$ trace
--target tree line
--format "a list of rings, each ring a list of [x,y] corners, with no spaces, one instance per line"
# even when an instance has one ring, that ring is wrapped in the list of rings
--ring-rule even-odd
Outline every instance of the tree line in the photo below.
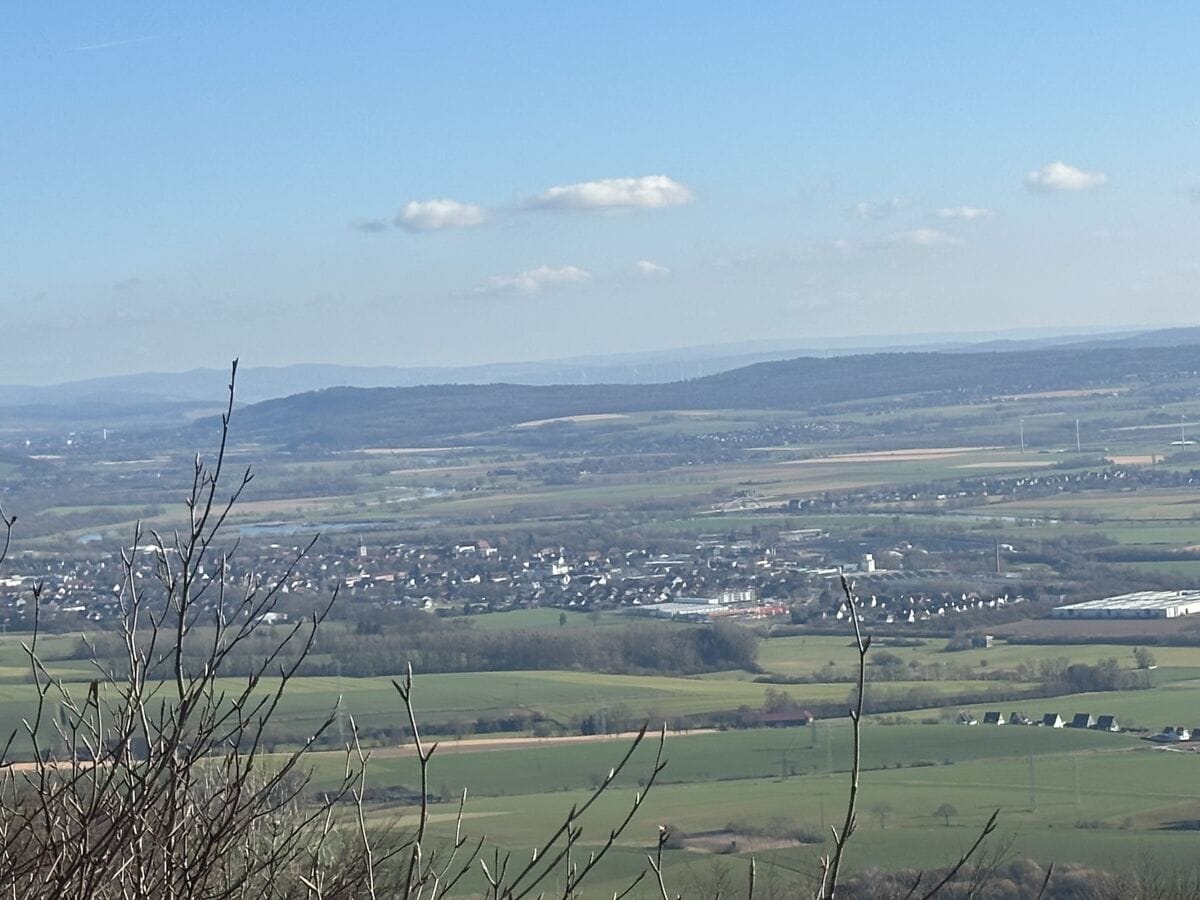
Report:
[[[299,675],[388,676],[405,673],[409,664],[424,674],[532,670],[577,670],[611,674],[685,675],[732,669],[756,671],[757,636],[747,629],[728,623],[692,627],[655,623],[588,629],[486,631],[425,616],[426,622],[420,628],[364,633],[356,629],[327,629],[298,668]],[[276,638],[262,632],[239,644],[225,659],[225,674],[242,675],[254,670]],[[114,634],[99,634],[80,645],[80,654],[94,655],[104,666],[119,669],[124,657],[122,638]],[[185,668],[193,669],[203,665],[208,653],[199,648],[195,654],[185,654]]]

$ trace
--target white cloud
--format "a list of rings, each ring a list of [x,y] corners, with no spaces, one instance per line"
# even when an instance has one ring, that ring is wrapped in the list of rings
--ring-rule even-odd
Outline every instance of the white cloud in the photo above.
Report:
[[[669,275],[671,270],[667,267],[649,260],[642,259],[636,262],[635,267],[639,273],[650,276],[657,275]]]
[[[951,220],[964,220],[968,221],[992,217],[995,213],[993,209],[988,208],[968,206],[963,206],[942,208],[936,211],[939,218]]]
[[[531,199],[524,205],[531,209],[564,210],[650,209],[688,204],[693,198],[692,192],[684,185],[665,175],[651,175],[641,177],[611,178],[552,187]]]
[[[1100,172],[1088,172],[1060,161],[1056,161],[1028,173],[1025,179],[1025,185],[1029,190],[1038,192],[1081,191],[1093,189],[1106,183],[1108,177]]]
[[[906,244],[925,247],[948,246],[958,245],[963,243],[962,239],[939,229],[929,228],[919,228],[910,231],[900,232],[890,236],[889,241],[893,243]]]
[[[487,289],[492,291],[515,290],[532,294],[547,285],[584,282],[590,278],[590,273],[580,267],[570,265],[557,268],[543,265],[509,276],[494,276],[489,279]]]
[[[396,226],[414,232],[470,227],[482,224],[487,218],[487,211],[479,205],[444,198],[424,201],[409,201],[396,216],[394,222]]]
[[[888,218],[894,214],[910,207],[913,203],[906,198],[898,197],[882,201],[862,201],[851,206],[851,213],[860,220],[867,221],[878,221]]]

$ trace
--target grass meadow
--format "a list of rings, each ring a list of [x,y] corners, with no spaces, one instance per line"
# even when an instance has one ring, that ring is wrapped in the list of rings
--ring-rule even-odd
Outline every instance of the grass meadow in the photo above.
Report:
[[[1123,867],[1185,851],[1189,835],[1161,826],[1200,814],[1200,756],[1153,750],[1129,736],[1041,728],[877,725],[866,728],[860,834],[847,862],[851,870],[867,867],[939,866],[955,860],[993,811],[1000,810],[1000,827],[993,841],[1009,853],[1052,861]],[[586,895],[608,896],[643,866],[661,823],[686,833],[720,832],[734,821],[768,822],[779,817],[820,830],[836,821],[844,809],[849,728],[833,724],[814,729],[764,730],[667,737],[667,767],[618,848]],[[437,790],[456,794],[461,782],[470,784],[467,831],[488,835],[487,845],[521,858],[560,822],[568,807],[585,799],[592,784],[623,751],[619,740],[579,746],[436,755],[431,782]],[[653,747],[642,745],[625,773],[584,819],[583,852],[601,841],[629,804],[652,759]],[[744,872],[747,854],[712,856],[683,851],[668,851],[669,878],[686,894],[687,879],[713,876],[714,866]],[[760,871],[777,866],[781,872],[812,873],[821,845],[757,850]],[[374,784],[414,778],[412,758],[377,756],[371,762]],[[372,812],[375,822],[410,823],[413,809],[393,807]],[[434,804],[434,834],[450,835],[452,804]],[[956,807],[949,824],[934,812],[945,802]],[[332,777],[337,760],[322,760],[318,778]],[[785,753],[791,767],[785,776],[779,769]]]

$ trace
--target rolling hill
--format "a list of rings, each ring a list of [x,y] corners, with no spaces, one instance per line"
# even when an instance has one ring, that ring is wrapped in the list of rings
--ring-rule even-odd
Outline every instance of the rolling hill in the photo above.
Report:
[[[400,446],[449,440],[533,420],[592,414],[711,409],[784,409],[820,413],[835,404],[904,396],[930,403],[965,402],[1012,394],[1152,383],[1200,376],[1200,345],[1148,351],[1139,347],[1074,347],[968,354],[953,352],[888,353],[764,362],[705,377],[662,384],[528,385],[501,383],[482,385],[440,385],[405,388],[329,388],[251,405],[239,414],[239,436],[245,439],[286,446],[318,446],[340,449],[368,446]]]

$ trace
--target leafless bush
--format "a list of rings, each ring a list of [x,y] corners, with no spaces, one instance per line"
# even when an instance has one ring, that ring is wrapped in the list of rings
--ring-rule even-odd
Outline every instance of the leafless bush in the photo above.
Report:
[[[55,676],[42,657],[37,620],[43,589],[33,588],[35,627],[24,647],[36,698],[35,712],[10,733],[0,758],[0,892],[12,898],[311,898],[389,897],[428,900],[449,895],[468,872],[480,867],[493,900],[541,896],[553,875],[555,896],[576,897],[580,884],[623,834],[663,767],[661,733],[655,762],[627,813],[598,848],[581,851],[582,817],[627,765],[647,733],[644,727],[618,764],[525,863],[496,854],[481,866],[482,837],[469,844],[460,811],[455,838],[434,840],[427,834],[430,764],[437,747],[423,742],[414,709],[412,673],[395,686],[408,718],[422,778],[418,824],[408,833],[369,825],[365,801],[368,764],[352,720],[343,774],[336,786],[313,799],[306,758],[338,719],[332,709],[301,744],[285,754],[267,753],[269,728],[337,596],[282,632],[267,626],[283,585],[308,548],[275,580],[231,574],[237,547],[218,546],[229,517],[253,477],[249,469],[230,475],[228,446],[237,367],[235,362],[214,461],[196,456],[183,528],[168,534],[137,529],[122,559],[119,632],[123,653],[111,664],[94,663],[93,679],[83,688]],[[226,678],[228,660],[267,634],[266,650],[250,673]],[[0,562],[8,552],[15,520],[0,511]],[[147,563],[154,577],[142,578]]]

